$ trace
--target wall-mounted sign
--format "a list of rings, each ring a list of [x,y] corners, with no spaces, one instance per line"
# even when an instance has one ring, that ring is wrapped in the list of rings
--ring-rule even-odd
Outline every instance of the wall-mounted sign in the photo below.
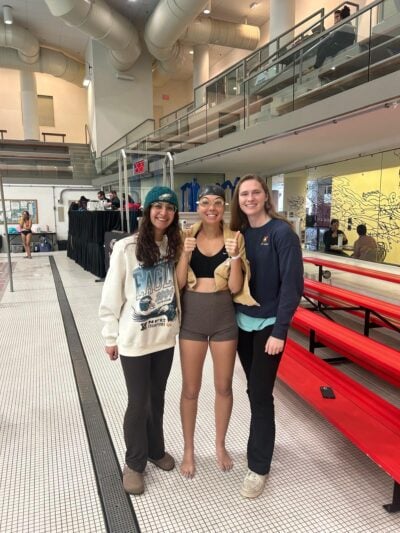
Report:
[[[141,159],[133,162],[133,174],[134,176],[143,174],[148,172],[148,161],[145,159]]]

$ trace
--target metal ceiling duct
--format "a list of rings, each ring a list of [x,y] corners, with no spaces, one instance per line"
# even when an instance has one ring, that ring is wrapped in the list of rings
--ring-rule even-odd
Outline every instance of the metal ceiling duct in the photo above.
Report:
[[[207,3],[203,0],[193,0],[189,2],[185,0],[161,0],[148,20],[145,28],[144,39],[151,54],[159,60],[155,73],[160,79],[160,86],[162,78],[165,82],[165,77],[178,71],[187,70],[187,66],[191,60],[188,54],[188,48],[177,40],[177,35],[181,39],[189,41],[195,44],[212,44],[254,50],[260,41],[260,31],[258,27],[249,25],[229,23],[208,18],[202,18],[195,22],[196,17],[200,14]]]
[[[184,33],[187,27],[202,11],[207,2],[203,0],[193,0],[189,2],[186,0],[161,0],[156,7],[146,23],[144,37],[148,49],[153,56],[161,61],[167,60],[172,56],[177,57],[177,53],[172,50],[176,45],[177,37]]]
[[[213,44],[235,48],[253,50],[257,48],[260,38],[260,31],[259,27],[250,25],[233,23],[207,18],[200,18],[189,25],[186,30],[179,38],[184,41],[188,41],[194,44]]]
[[[84,65],[58,51],[41,47],[40,50],[39,60],[34,63],[28,64],[21,60],[16,50],[10,48],[0,47],[0,68],[6,68],[22,70],[28,70],[34,72],[39,72],[55,76],[70,82],[82,88],[82,84],[85,74],[85,70]]]
[[[161,62],[161,70],[165,72],[172,73],[185,63],[187,59],[186,48],[177,41],[177,37],[183,34],[187,27],[202,11],[207,2],[204,0],[192,0],[189,2],[186,0],[161,0],[147,21],[145,29],[144,38],[149,52],[157,59]]]
[[[96,40],[100,42],[109,49],[112,63],[115,68],[120,71],[125,71],[131,68],[141,54],[141,50],[138,33],[130,21],[113,9],[103,0],[44,0],[53,16],[61,18],[69,25],[75,27]]]
[[[28,31],[21,27],[15,24],[9,25],[0,22],[0,46],[16,49],[19,57],[23,63],[32,64],[38,61],[40,48],[38,39]]]

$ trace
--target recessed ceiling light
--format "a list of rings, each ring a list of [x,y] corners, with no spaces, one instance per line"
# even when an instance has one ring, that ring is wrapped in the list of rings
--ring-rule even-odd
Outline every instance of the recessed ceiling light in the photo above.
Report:
[[[257,2],[252,2],[249,7],[251,8],[249,9],[254,9],[260,4]]]
[[[193,55],[194,53],[193,49],[190,49],[189,52],[189,54]]]
[[[203,13],[208,15],[209,14],[211,13],[211,0],[210,0],[204,8],[203,11]]]

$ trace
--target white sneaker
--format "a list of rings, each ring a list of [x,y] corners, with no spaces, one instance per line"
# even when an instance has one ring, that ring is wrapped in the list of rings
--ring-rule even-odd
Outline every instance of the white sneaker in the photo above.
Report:
[[[255,498],[262,494],[266,483],[267,475],[260,475],[254,472],[249,469],[243,481],[240,491],[241,496],[249,498]]]

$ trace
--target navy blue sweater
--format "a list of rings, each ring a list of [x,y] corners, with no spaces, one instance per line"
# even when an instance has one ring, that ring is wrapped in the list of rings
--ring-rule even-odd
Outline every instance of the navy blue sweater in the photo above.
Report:
[[[250,265],[251,272],[250,287],[251,294],[260,305],[260,307],[254,306],[236,305],[237,310],[251,317],[266,318],[277,317],[271,335],[280,339],[285,339],[293,315],[300,301],[303,291],[303,265],[301,248],[298,236],[285,221],[273,219],[260,228],[247,228],[244,233],[246,252]]]

